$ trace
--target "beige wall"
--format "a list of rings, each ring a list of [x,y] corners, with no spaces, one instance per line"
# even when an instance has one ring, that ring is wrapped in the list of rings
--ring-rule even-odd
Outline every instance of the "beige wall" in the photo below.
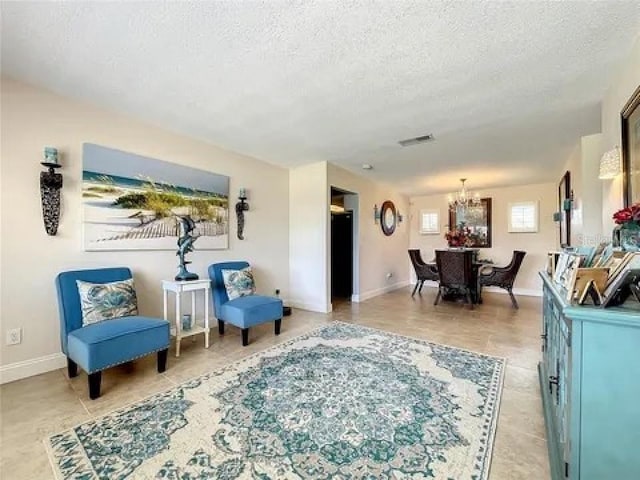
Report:
[[[327,237],[329,206],[329,196],[327,182],[327,162],[318,162],[290,170],[290,187],[289,191],[290,213],[290,230],[289,234],[290,250],[289,262],[290,266],[291,306],[319,312],[329,312],[331,308],[327,290],[328,279],[327,266]]]
[[[603,150],[609,150],[616,146],[621,146],[621,127],[620,112],[640,83],[640,36],[638,36],[628,56],[619,70],[615,74],[602,102],[602,118]],[[612,214],[623,206],[622,175],[614,179],[603,181],[602,190],[603,203],[602,216],[603,233],[610,233],[614,225]],[[639,197],[633,201],[640,201]]]
[[[231,206],[229,250],[197,251],[190,255],[191,269],[206,279],[206,267],[216,261],[246,259],[255,266],[259,292],[270,293],[280,287],[285,298],[289,291],[289,174],[287,170],[189,138],[166,131],[108,111],[66,99],[45,91],[3,78],[1,88],[1,209],[1,274],[0,315],[2,338],[0,356],[1,365],[33,359],[60,352],[57,302],[54,287],[54,276],[61,271],[79,268],[126,265],[134,271],[142,314],[162,315],[161,279],[173,278],[176,272],[176,255],[171,251],[83,252],[81,240],[81,151],[83,142],[90,142],[230,176],[232,206],[240,187],[248,188],[250,209],[246,214],[245,241],[236,238],[235,214]],[[39,176],[44,145],[57,147],[62,153],[64,184],[62,195],[63,210],[58,236],[50,237],[44,232],[39,195]],[[4,331],[16,327],[23,327],[23,341],[20,345],[4,347]]]
[[[571,186],[574,196],[571,224],[571,246],[583,245],[594,246],[604,240],[602,233],[602,184],[598,177],[600,159],[603,153],[602,140],[602,134],[594,134],[580,138],[561,172],[569,171],[571,175]]]
[[[363,301],[376,295],[407,285],[409,281],[408,269],[409,263],[407,251],[409,243],[409,226],[408,219],[409,207],[408,198],[395,192],[387,186],[373,182],[362,176],[354,174],[333,164],[328,164],[328,179],[329,187],[336,187],[358,195],[358,207],[357,211],[359,268],[357,275],[359,279],[358,292],[354,291],[357,300]],[[386,200],[391,200],[404,218],[404,222],[399,224],[391,236],[384,235],[379,224],[374,222],[374,205],[380,206]]]
[[[490,258],[498,265],[506,265],[511,259],[513,250],[523,250],[527,253],[515,284],[516,291],[522,294],[537,295],[541,293],[541,286],[537,272],[545,267],[546,255],[548,251],[555,249],[558,243],[558,233],[556,225],[552,219],[553,213],[556,209],[557,188],[555,183],[541,184],[490,189],[479,191],[482,197],[492,197],[492,248],[481,249],[480,258]],[[410,242],[411,248],[419,248],[425,261],[435,257],[434,250],[448,247],[443,235],[447,231],[448,217],[447,195],[413,197],[411,199]],[[508,233],[507,213],[509,202],[539,201],[539,233]],[[419,217],[421,209],[439,209],[441,233],[437,235],[423,235],[419,233]]]

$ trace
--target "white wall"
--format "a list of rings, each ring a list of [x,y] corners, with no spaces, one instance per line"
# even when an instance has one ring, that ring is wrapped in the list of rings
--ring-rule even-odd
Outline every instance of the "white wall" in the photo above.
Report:
[[[496,265],[506,265],[510,260],[514,250],[523,250],[527,252],[514,287],[517,293],[537,295],[541,293],[541,285],[537,273],[545,267],[547,252],[554,250],[558,243],[558,229],[552,218],[557,202],[557,186],[553,183],[545,183],[483,190],[479,192],[481,196],[492,198],[492,247],[480,249],[480,257],[492,259]],[[435,257],[434,250],[448,247],[444,235],[447,230],[448,218],[448,207],[446,195],[411,197],[410,246],[421,250],[423,259],[428,262]],[[539,201],[539,233],[508,233],[508,203],[523,201]],[[441,234],[436,235],[423,235],[419,233],[419,218],[421,209],[438,209],[440,213]]]
[[[53,277],[62,270],[119,265],[129,266],[134,273],[141,312],[148,315],[162,316],[161,280],[172,278],[178,269],[174,251],[83,252],[81,241],[81,194],[82,142],[90,142],[230,176],[232,203],[230,210],[230,248],[226,250],[193,252],[190,256],[192,270],[205,279],[207,266],[216,261],[247,259],[255,268],[259,292],[272,293],[278,287],[285,298],[289,292],[289,176],[287,170],[199,141],[172,133],[105,110],[64,98],[2,77],[1,94],[1,247],[1,279],[0,308],[1,336],[0,363],[5,371],[7,365],[59,353],[59,323]],[[51,238],[44,232],[39,193],[39,176],[44,146],[56,146],[62,155],[64,183],[62,194],[63,210],[58,234]],[[248,189],[250,209],[246,214],[245,241],[236,238],[236,218],[233,206],[240,186]],[[4,347],[4,334],[7,329],[23,327],[23,341],[20,345]]]
[[[571,223],[571,246],[585,245],[594,246],[605,240],[602,234],[602,184],[598,177],[600,159],[603,153],[602,141],[603,135],[599,133],[579,138],[573,150],[562,171],[562,176],[567,169],[571,175],[571,188],[574,194],[574,199]]]
[[[334,187],[358,194],[358,226],[359,269],[357,273],[359,280],[359,290],[353,294],[356,301],[362,301],[385,292],[405,286],[409,283],[409,259],[407,251],[409,243],[409,228],[408,219],[409,207],[408,198],[395,192],[389,187],[372,181],[363,176],[357,175],[333,164],[328,163],[328,187]],[[399,224],[391,236],[384,235],[379,224],[374,221],[374,205],[380,206],[386,200],[391,200],[399,212],[404,215],[404,222]],[[391,278],[387,278],[388,273],[392,274]]]
[[[640,34],[636,39],[628,56],[619,70],[614,75],[611,83],[602,101],[602,115],[601,119],[603,139],[603,150],[608,151],[616,146],[622,146],[620,113],[635,90],[640,84]],[[612,180],[603,181],[602,190],[603,203],[602,216],[603,232],[610,234],[614,226],[612,214],[623,206],[623,199],[622,176],[619,176]],[[640,202],[640,198],[633,200]]]
[[[289,256],[290,276],[290,302],[292,306],[318,312],[330,312],[331,308],[328,290],[328,235],[330,195],[327,182],[327,162],[318,162],[289,170],[289,181],[290,225],[289,238],[290,252]]]

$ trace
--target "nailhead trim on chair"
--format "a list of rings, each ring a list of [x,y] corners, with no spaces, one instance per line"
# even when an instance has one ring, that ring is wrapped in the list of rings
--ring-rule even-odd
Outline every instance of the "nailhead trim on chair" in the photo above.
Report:
[[[93,370],[86,373],[90,374],[105,370],[105,369],[135,360],[143,357],[169,348],[169,344],[164,348],[160,348],[156,350],[148,352],[145,353],[120,362],[114,363],[106,366],[98,370]]]

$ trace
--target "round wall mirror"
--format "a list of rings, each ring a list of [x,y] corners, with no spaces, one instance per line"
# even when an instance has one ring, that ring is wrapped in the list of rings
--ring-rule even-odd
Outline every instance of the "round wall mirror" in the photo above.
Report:
[[[380,212],[380,219],[381,228],[384,234],[388,236],[392,235],[396,229],[397,221],[397,214],[395,206],[392,202],[387,200],[382,204]]]

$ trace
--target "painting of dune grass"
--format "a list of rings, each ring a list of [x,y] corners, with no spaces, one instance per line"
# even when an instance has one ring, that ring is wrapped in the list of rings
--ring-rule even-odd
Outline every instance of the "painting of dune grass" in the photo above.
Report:
[[[83,212],[83,238],[85,250],[173,250],[177,249],[178,229],[177,216],[190,215],[197,226],[194,234],[199,237],[195,245],[197,250],[228,249],[228,229],[229,177],[201,170],[85,142],[83,146],[82,196]]]

